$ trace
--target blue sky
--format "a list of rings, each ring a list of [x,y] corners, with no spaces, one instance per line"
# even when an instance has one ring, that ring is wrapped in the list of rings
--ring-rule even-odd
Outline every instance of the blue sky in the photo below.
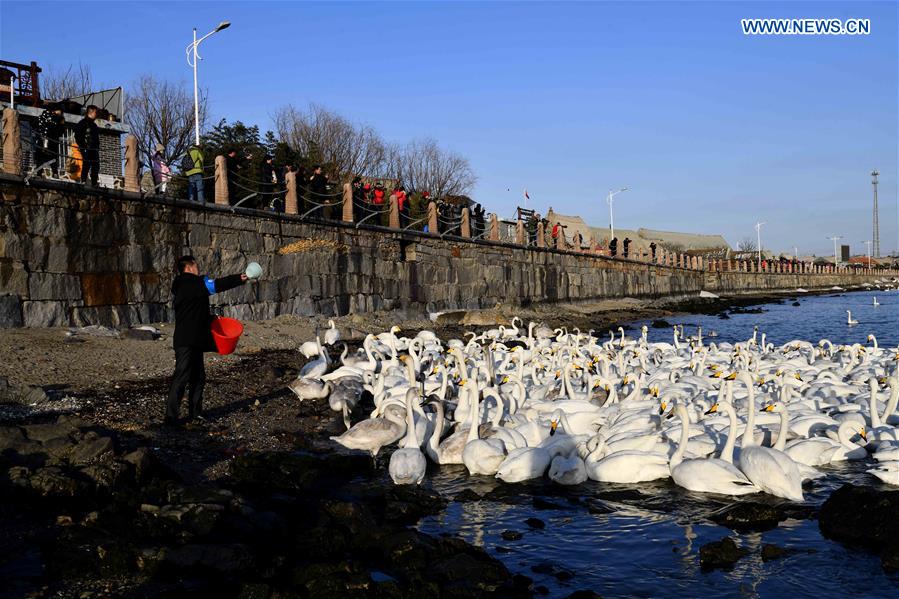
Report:
[[[716,2],[464,3],[141,2],[13,3],[0,4],[0,50],[4,59],[60,67],[79,60],[90,65],[98,82],[126,85],[144,71],[188,84],[191,76],[183,55],[194,25],[204,33],[226,18],[233,26],[204,43],[200,83],[209,89],[213,119],[238,119],[268,128],[277,106],[316,102],[378,129],[388,141],[430,136],[469,158],[480,179],[472,195],[491,210],[509,216],[528,188],[534,207],[583,216],[591,225],[608,226],[607,190],[625,185],[631,189],[615,199],[615,225],[722,234],[733,244],[753,234],[756,220],[764,220],[763,245],[779,250],[826,253],[833,246],[824,238],[838,234],[860,254],[871,235],[871,167],[881,170],[880,207],[882,253],[897,249],[897,143],[897,54],[897,2]],[[871,18],[870,36],[743,36],[740,18]]]

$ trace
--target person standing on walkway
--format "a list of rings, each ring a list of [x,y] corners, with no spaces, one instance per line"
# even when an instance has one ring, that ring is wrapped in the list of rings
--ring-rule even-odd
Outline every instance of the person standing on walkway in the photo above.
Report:
[[[210,295],[228,290],[244,284],[249,278],[244,274],[236,274],[213,280],[206,276],[200,276],[198,264],[193,256],[187,255],[178,259],[176,266],[176,275],[171,288],[175,314],[175,330],[173,336],[176,363],[165,411],[164,424],[170,426],[179,423],[180,407],[185,390],[189,391],[188,420],[203,422],[202,409],[203,392],[205,381],[204,352],[214,351],[215,347],[211,332]]]
[[[171,170],[165,159],[165,148],[161,143],[156,143],[155,151],[151,159],[151,169],[155,188],[160,193],[164,194],[166,190],[168,182],[170,178]]]
[[[394,194],[397,200],[398,212],[400,228],[404,228],[408,225],[409,219],[409,201],[403,185],[397,185],[394,190]]]
[[[85,116],[76,126],[74,130],[75,139],[82,155],[81,183],[89,183],[94,186],[98,186],[99,168],[99,128],[95,122],[99,108],[93,104],[86,107]]]
[[[182,161],[182,170],[188,181],[188,199],[202,204],[205,202],[204,195],[204,182],[203,178],[204,156],[200,147],[196,145],[191,145],[188,150]]]
[[[309,179],[309,200],[317,204],[323,204],[332,198],[327,198],[327,178],[323,173],[321,165],[315,165],[312,174]],[[324,207],[324,210],[320,209],[315,212],[319,218],[330,219],[330,207]]]

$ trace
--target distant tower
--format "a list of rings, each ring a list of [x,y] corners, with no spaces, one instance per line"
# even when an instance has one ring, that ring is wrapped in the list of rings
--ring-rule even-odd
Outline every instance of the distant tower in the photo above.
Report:
[[[872,178],[873,194],[873,256],[880,259],[879,221],[878,212],[878,199],[877,194],[878,178],[879,173],[875,168],[871,173]]]

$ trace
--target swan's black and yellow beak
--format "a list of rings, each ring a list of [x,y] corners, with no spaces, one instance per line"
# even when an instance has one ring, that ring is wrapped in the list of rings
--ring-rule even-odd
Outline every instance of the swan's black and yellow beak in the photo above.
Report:
[[[558,420],[552,420],[551,423],[549,435],[552,436],[555,434],[558,426]]]
[[[623,377],[622,381],[622,385],[626,385],[629,384],[629,379],[627,374]]]
[[[674,409],[673,408],[664,416],[665,420],[667,420],[672,419],[675,415]]]
[[[660,403],[659,411],[659,415],[661,415],[665,413],[667,407],[667,403],[663,401],[663,402]]]
[[[715,413],[717,413],[718,409],[718,403],[714,403],[705,413],[704,411],[704,415],[709,415]]]
[[[467,382],[467,380],[465,379],[461,379],[458,383],[459,386],[464,386]]]
[[[763,386],[765,383],[766,382],[764,377],[759,377],[759,379],[757,381],[757,385],[759,386]]]
[[[732,381],[736,379],[737,378],[737,374],[736,372],[732,372],[732,373],[726,376],[725,379],[725,380]]]
[[[659,394],[659,387],[652,387],[650,390],[652,396],[658,398]]]
[[[802,378],[800,373],[798,372],[794,374],[794,378],[799,381],[801,382],[805,382],[804,381]]]
[[[864,428],[862,428],[859,433],[862,438],[866,441],[867,441],[867,436],[866,432]]]
[[[763,411],[768,412],[773,412],[774,406],[774,404],[768,404],[763,410]]]

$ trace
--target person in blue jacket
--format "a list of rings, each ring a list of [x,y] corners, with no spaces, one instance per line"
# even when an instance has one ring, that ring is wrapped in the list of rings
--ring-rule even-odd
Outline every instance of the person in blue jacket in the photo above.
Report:
[[[188,420],[204,422],[202,414],[203,387],[205,383],[204,352],[216,350],[211,332],[212,316],[210,312],[209,296],[244,284],[247,280],[246,274],[237,274],[215,279],[199,275],[198,263],[192,255],[180,257],[176,264],[176,276],[171,287],[175,314],[175,329],[173,337],[176,364],[166,406],[164,425],[174,425],[178,423],[181,401],[189,386]]]

